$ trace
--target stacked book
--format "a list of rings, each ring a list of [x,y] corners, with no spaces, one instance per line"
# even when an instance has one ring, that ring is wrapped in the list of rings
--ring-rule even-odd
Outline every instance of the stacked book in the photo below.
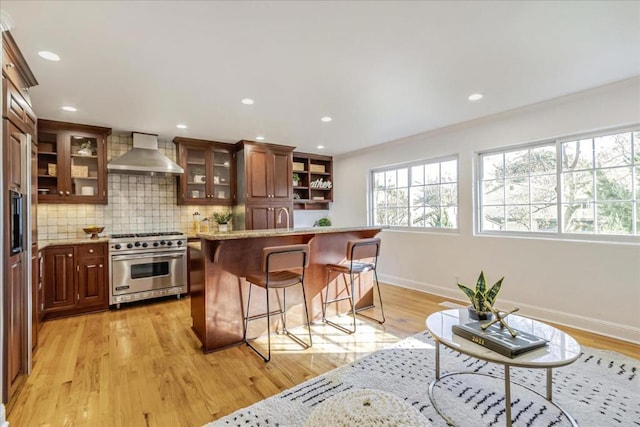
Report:
[[[523,353],[545,346],[548,341],[532,334],[515,329],[517,334],[514,338],[507,329],[502,327],[498,324],[494,324],[483,330],[481,326],[484,322],[472,322],[467,324],[454,325],[452,328],[453,333],[484,347],[511,358],[515,357]]]

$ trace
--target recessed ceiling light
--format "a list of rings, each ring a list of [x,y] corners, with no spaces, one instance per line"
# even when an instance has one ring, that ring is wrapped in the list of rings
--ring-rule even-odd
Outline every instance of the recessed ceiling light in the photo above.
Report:
[[[467,98],[471,101],[475,101],[479,100],[483,98],[483,94],[477,93],[473,93],[475,94],[472,94]]]
[[[69,106],[63,106],[62,109],[66,111],[72,112],[76,112],[77,110],[76,108]]]
[[[52,52],[48,51],[41,51],[37,53],[39,54],[38,55],[43,58],[52,61],[60,61],[60,56]]]
[[[325,116],[321,118],[321,121],[324,122],[331,122],[332,120],[332,118],[328,116]]]
[[[318,149],[322,150],[323,149],[326,147],[323,145],[318,145],[317,148]]]
[[[176,127],[180,129],[186,129],[187,127],[187,125],[183,124],[177,124]]]
[[[256,140],[261,141],[265,139],[265,137],[263,136],[256,136]]]
[[[246,105],[250,105],[254,104],[254,100],[249,98],[245,98],[244,100],[243,98],[241,102]]]

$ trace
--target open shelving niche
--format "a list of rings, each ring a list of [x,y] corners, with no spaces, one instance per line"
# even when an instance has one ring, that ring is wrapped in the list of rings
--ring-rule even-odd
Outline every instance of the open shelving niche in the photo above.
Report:
[[[329,210],[329,205],[333,200],[333,182],[332,167],[333,161],[332,157],[314,154],[295,152],[293,154],[293,172],[299,175],[300,181],[298,184],[293,186],[293,199],[294,209],[315,210]]]

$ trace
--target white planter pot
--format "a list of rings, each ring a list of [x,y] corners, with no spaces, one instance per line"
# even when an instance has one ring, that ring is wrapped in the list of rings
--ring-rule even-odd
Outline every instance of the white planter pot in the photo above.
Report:
[[[218,227],[219,232],[227,232],[228,230],[228,224],[219,224]]]

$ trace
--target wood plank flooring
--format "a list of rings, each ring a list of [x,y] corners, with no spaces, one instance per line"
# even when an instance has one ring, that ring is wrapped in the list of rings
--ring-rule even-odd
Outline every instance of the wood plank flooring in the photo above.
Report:
[[[313,347],[305,351],[285,337],[277,337],[272,343],[272,361],[266,364],[245,345],[205,355],[199,350],[199,343],[190,329],[191,324],[189,299],[159,301],[112,311],[44,322],[41,330],[39,347],[35,353],[33,371],[16,397],[8,407],[8,420],[14,426],[199,426],[335,368],[425,329],[424,319],[431,313],[443,309],[439,304],[446,299],[393,286],[382,286],[387,321],[383,326],[360,317],[357,335],[347,335],[325,325],[313,325]],[[607,348],[639,358],[640,346],[562,327],[584,345]],[[349,317],[339,317],[339,321],[348,323]]]

